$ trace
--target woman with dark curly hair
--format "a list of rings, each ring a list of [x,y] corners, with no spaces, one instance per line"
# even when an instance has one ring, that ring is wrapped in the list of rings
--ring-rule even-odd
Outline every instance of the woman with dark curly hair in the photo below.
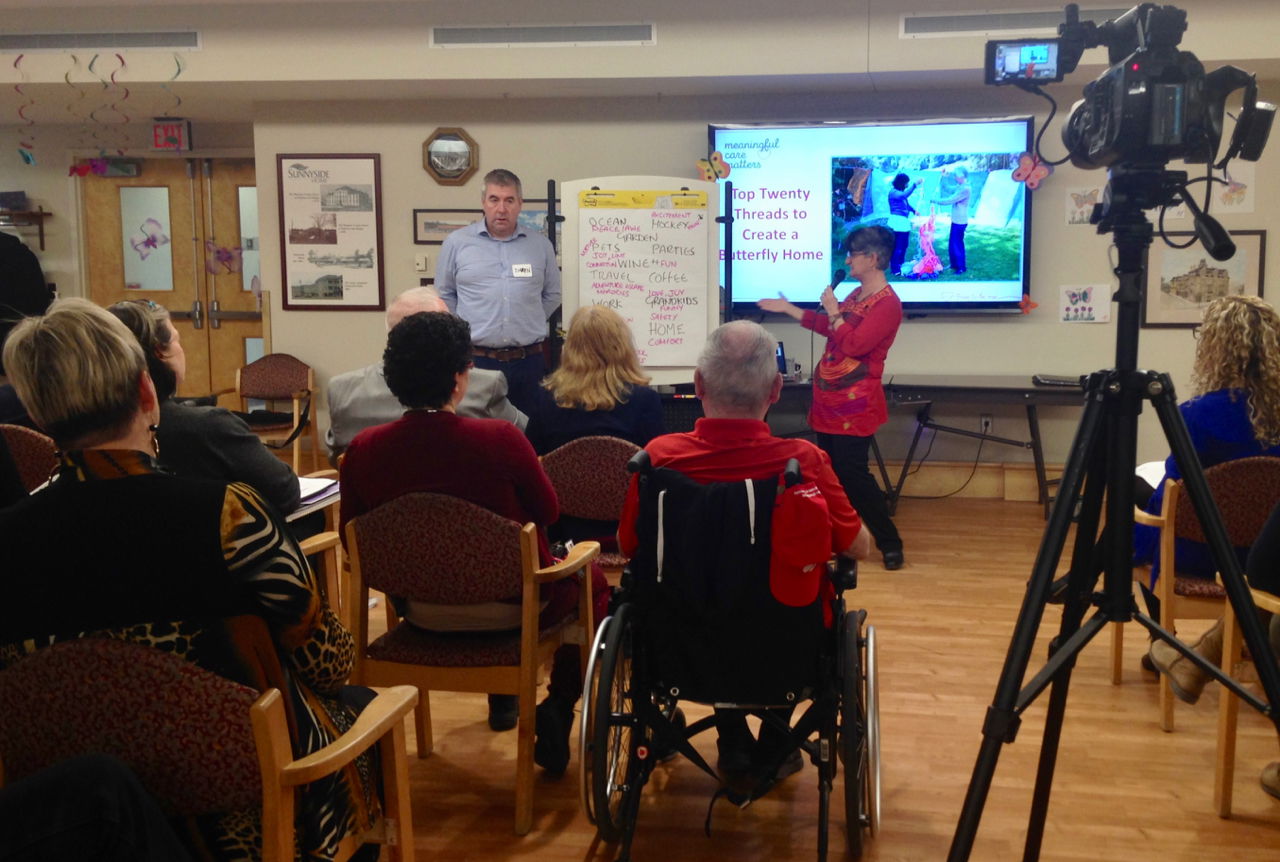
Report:
[[[363,430],[350,443],[341,466],[341,520],[344,531],[347,521],[410,492],[428,492],[458,497],[518,523],[534,522],[539,528],[540,563],[553,563],[544,530],[560,513],[555,492],[530,443],[515,425],[503,420],[457,416],[456,407],[466,392],[472,353],[468,322],[445,312],[422,312],[405,318],[390,331],[382,362],[387,386],[407,410],[399,420]],[[582,683],[577,646],[569,645],[556,652],[547,698],[536,710],[535,761],[553,775],[563,774],[569,759],[569,733]],[[440,605],[395,599],[407,622],[432,632],[508,631],[520,625],[520,595],[505,601],[471,605]],[[578,582],[567,578],[544,587],[543,624],[559,620],[577,606]],[[496,731],[515,727],[517,706],[514,696],[489,695],[489,724]],[[600,570],[594,567],[592,586],[599,620],[606,616],[609,588]]]

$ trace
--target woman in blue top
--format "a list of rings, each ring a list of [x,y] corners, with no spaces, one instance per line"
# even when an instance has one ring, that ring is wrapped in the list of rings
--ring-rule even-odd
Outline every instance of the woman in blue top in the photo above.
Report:
[[[630,330],[621,316],[607,306],[589,305],[578,309],[571,319],[557,370],[543,381],[540,397],[530,411],[526,433],[538,454],[543,455],[579,437],[598,435],[618,437],[643,447],[654,437],[664,433],[660,397],[647,384],[651,379],[643,373]]]
[[[906,173],[898,173],[892,181],[892,187],[888,193],[889,217],[887,226],[894,232],[895,241],[890,261],[889,272],[892,277],[902,277],[901,269],[906,257],[911,227],[910,216],[917,213],[908,200],[910,196],[920,184],[921,180],[911,181]]]
[[[1202,324],[1196,331],[1198,338],[1193,378],[1196,395],[1179,407],[1202,467],[1251,456],[1280,456],[1280,314],[1257,296],[1226,296],[1213,301],[1206,310]],[[1164,641],[1155,641],[1148,654],[1153,665],[1168,676],[1173,690],[1180,699],[1193,703],[1197,700],[1208,677]],[[1177,539],[1176,552],[1180,574],[1213,578],[1216,567],[1206,544]],[[1157,529],[1139,525],[1135,527],[1135,563],[1152,563],[1152,585],[1159,574]],[[1222,647],[1221,620],[1192,647],[1212,663],[1220,664]],[[1163,497],[1163,481],[1144,508],[1158,514]],[[1166,477],[1177,479],[1182,476],[1172,455],[1166,461]],[[1249,548],[1236,549],[1243,569]],[[1158,618],[1158,608],[1147,594],[1152,616]]]
[[[1202,467],[1255,455],[1280,455],[1280,314],[1257,296],[1226,296],[1213,301],[1206,310],[1202,324],[1197,330],[1197,347],[1192,379],[1195,395],[1179,407]],[[1176,550],[1180,572],[1212,578],[1216,569],[1206,544],[1179,540]],[[1159,576],[1158,529],[1139,525],[1135,527],[1135,563],[1152,563],[1152,583]],[[1144,507],[1147,512],[1158,515],[1163,497],[1162,481]],[[1165,465],[1167,478],[1182,478],[1172,454]],[[1247,549],[1240,550],[1242,563]]]

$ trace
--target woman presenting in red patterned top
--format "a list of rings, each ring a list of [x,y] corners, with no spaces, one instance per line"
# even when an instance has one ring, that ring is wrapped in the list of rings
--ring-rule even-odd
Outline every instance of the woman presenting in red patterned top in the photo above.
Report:
[[[840,303],[829,286],[821,296],[822,312],[803,310],[783,297],[762,300],[757,304],[766,311],[784,313],[800,321],[803,326],[827,337],[823,355],[813,376],[813,399],[808,419],[819,446],[826,451],[850,501],[874,536],[886,569],[895,570],[903,565],[903,543],[888,512],[885,496],[869,470],[868,455],[874,433],[888,418],[882,382],[884,363],[902,321],[902,303],[887,281],[885,271],[892,255],[894,240],[892,231],[880,226],[863,227],[851,232],[843,243],[848,278],[859,285]]]

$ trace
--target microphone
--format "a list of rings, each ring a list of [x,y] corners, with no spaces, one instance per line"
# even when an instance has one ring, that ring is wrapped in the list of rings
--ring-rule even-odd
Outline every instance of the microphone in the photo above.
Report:
[[[833,289],[845,280],[847,274],[844,269],[838,269],[834,272],[830,286]]]

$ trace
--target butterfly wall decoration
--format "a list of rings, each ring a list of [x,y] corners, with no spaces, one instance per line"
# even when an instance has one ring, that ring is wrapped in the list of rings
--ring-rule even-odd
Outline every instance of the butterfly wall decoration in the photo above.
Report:
[[[130,237],[131,247],[138,253],[141,260],[146,260],[150,254],[161,246],[169,243],[169,237],[163,233],[163,227],[160,222],[153,218],[147,218],[139,228],[139,233]]]
[[[1035,190],[1043,180],[1052,174],[1053,170],[1052,166],[1044,162],[1037,156],[1029,152],[1023,152],[1019,157],[1019,166],[1012,171],[1013,181],[1025,183],[1028,189]]]
[[[730,165],[726,162],[719,151],[713,151],[708,158],[697,160],[697,166],[703,181],[714,182],[718,179],[723,179],[728,177],[731,171]]]
[[[1086,208],[1091,208],[1097,204],[1099,191],[1096,187],[1084,193],[1071,192],[1070,194],[1076,207],[1081,209]]]
[[[1029,314],[1032,309],[1037,308],[1039,304],[1031,300],[1029,294],[1024,293],[1019,304],[1020,312],[1025,315]]]
[[[234,247],[219,246],[209,239],[206,243],[206,271],[212,275],[218,275],[224,273],[236,273],[242,270],[242,248],[238,246]]]
[[[92,173],[97,176],[106,176],[110,164],[106,158],[92,158],[72,165],[68,172],[68,176],[87,176]]]

